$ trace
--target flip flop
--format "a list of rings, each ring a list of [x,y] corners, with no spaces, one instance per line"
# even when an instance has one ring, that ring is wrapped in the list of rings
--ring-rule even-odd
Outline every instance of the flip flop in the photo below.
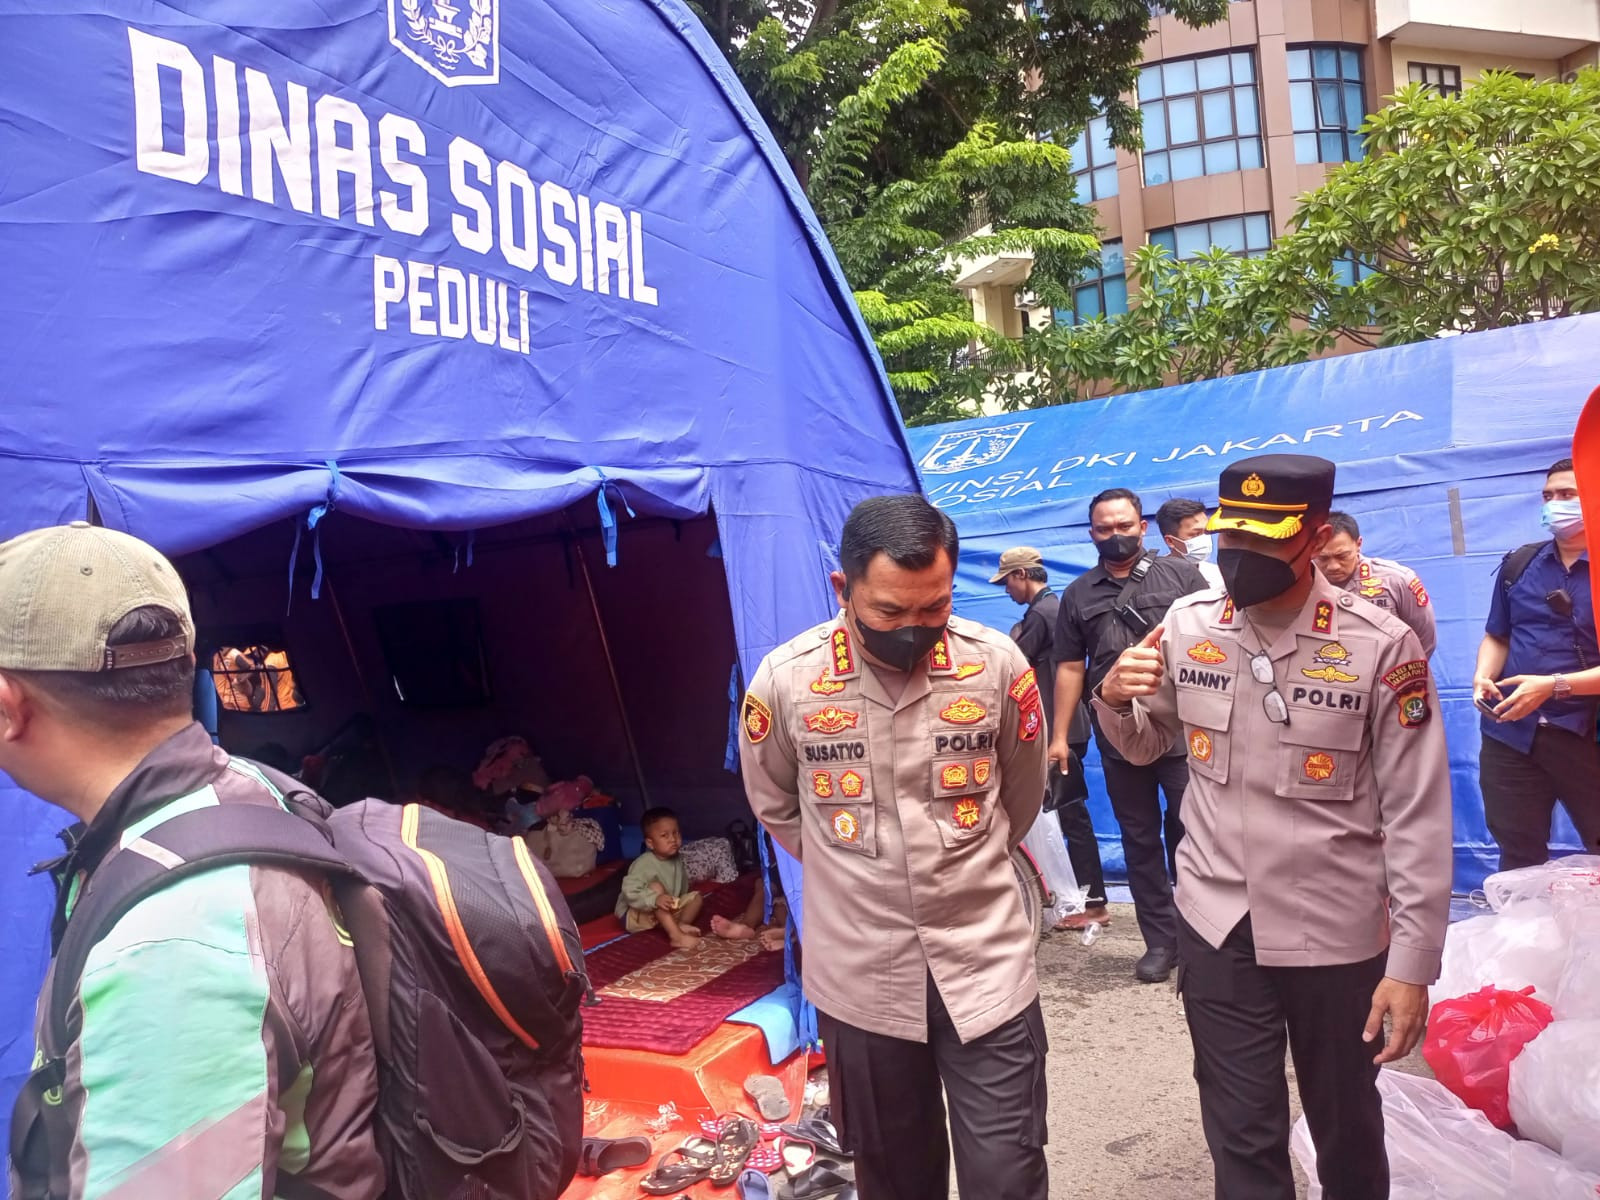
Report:
[[[768,1121],[779,1121],[789,1116],[791,1107],[781,1081],[773,1076],[752,1073],[744,1082],[744,1090],[756,1104],[761,1117]]]
[[[812,1143],[799,1138],[783,1137],[779,1143],[779,1151],[783,1168],[791,1177],[796,1176],[813,1166],[817,1157],[817,1147]]]
[[[601,1176],[619,1170],[644,1164],[649,1160],[652,1149],[651,1141],[644,1137],[630,1137],[619,1139],[587,1138],[583,1140],[578,1169],[578,1174],[586,1176]]]
[[[836,1200],[844,1193],[855,1194],[854,1182],[842,1173],[843,1163],[821,1158],[806,1172],[791,1182],[790,1196],[795,1200],[822,1200],[827,1197]]]
[[[641,1190],[650,1195],[676,1195],[684,1189],[709,1177],[716,1157],[716,1147],[703,1139],[695,1138],[663,1155],[655,1167],[640,1183]]]
[[[781,1127],[781,1132],[791,1137],[810,1142],[829,1153],[843,1157],[850,1157],[842,1148],[837,1129],[828,1118],[827,1110],[823,1109],[809,1117]]]
[[[715,1187],[726,1187],[732,1185],[743,1170],[749,1157],[760,1141],[758,1128],[751,1120],[737,1116],[726,1117],[717,1139],[714,1160],[708,1174],[709,1182]]]
[[[755,1170],[746,1170],[737,1179],[737,1192],[740,1200],[771,1200],[771,1184],[765,1175]]]

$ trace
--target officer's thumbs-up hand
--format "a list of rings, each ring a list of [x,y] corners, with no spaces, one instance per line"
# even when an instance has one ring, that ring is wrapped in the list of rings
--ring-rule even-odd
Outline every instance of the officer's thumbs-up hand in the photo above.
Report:
[[[1110,670],[1101,685],[1100,694],[1103,700],[1115,706],[1126,705],[1132,698],[1152,695],[1160,689],[1164,674],[1164,659],[1159,645],[1165,628],[1158,625],[1137,644],[1124,651]]]

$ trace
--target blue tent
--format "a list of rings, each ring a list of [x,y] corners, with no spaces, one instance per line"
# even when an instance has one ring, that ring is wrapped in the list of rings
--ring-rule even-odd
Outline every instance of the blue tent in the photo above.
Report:
[[[1086,514],[1091,497],[1107,487],[1129,487],[1141,495],[1147,517],[1166,499],[1187,495],[1214,505],[1220,468],[1232,459],[1273,451],[1318,454],[1338,463],[1338,502],[1360,522],[1367,553],[1406,562],[1422,576],[1438,613],[1439,642],[1434,661],[1450,748],[1455,809],[1456,886],[1475,889],[1496,861],[1477,786],[1478,720],[1471,703],[1471,682],[1494,570],[1505,551],[1540,537],[1538,492],[1547,466],[1570,453],[1572,434],[1584,401],[1599,379],[1591,339],[1600,337],[1600,316],[1587,316],[1343,357],[1141,394],[910,430],[926,494],[955,519],[963,541],[956,606],[967,617],[1007,630],[1021,614],[1000,588],[987,582],[1006,547],[1025,543],[1040,548],[1055,583],[1063,586],[1095,563]],[[1121,850],[1101,785],[1094,786],[1093,815],[1108,868],[1121,870]],[[1557,837],[1575,847],[1576,835],[1562,815]],[[1149,545],[1160,547],[1160,535],[1151,521]]]
[[[0,5],[0,29],[16,48],[0,78],[0,381],[1,535],[88,516],[202,564],[224,542],[272,560],[246,583],[274,607],[327,613],[304,583],[336,550],[408,531],[472,559],[477,533],[544,518],[553,540],[581,514],[614,555],[620,527],[623,575],[633,514],[669,550],[685,520],[715,519],[695,557],[725,576],[721,596],[704,598],[731,626],[726,657],[715,656],[714,769],[721,772],[730,660],[751,672],[765,651],[832,611],[825,575],[844,515],[863,494],[916,487],[890,391],[832,254],[793,177],[733,74],[680,0],[275,0],[103,0],[93,5]],[[47,884],[25,870],[53,852],[62,815],[7,786],[1,844],[0,1115],[31,1055],[30,1011],[46,958]],[[638,627],[693,645],[695,616],[665,608],[622,615]],[[564,630],[527,650],[530,657],[561,653]]]

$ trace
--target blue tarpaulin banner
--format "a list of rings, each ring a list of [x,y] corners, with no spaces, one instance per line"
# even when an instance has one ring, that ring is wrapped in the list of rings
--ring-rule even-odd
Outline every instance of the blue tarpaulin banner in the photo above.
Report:
[[[661,517],[715,513],[745,677],[768,649],[833,611],[823,552],[860,496],[917,486],[886,380],[830,251],[784,160],[725,62],[681,0],[101,0],[86,4],[0,0],[0,35],[16,48],[0,75],[0,306],[0,483],[0,535],[89,515],[180,555],[333,502],[341,514],[409,528],[468,532],[584,501]],[[23,872],[51,852],[62,815],[8,788],[0,851],[4,973],[0,980],[0,1115],[31,1055],[30,1011],[45,961],[48,884]],[[797,913],[801,880],[793,862],[784,867]]]
[[[1227,462],[1261,452],[1315,453],[1338,463],[1337,502],[1359,520],[1367,554],[1403,561],[1421,574],[1436,610],[1439,640],[1433,661],[1450,749],[1455,817],[1456,886],[1475,889],[1497,861],[1477,785],[1478,717],[1471,703],[1471,683],[1495,570],[1506,551],[1544,536],[1539,526],[1540,491],[1547,466],[1569,455],[1577,417],[1600,376],[1594,354],[1600,316],[1585,316],[1343,357],[1145,393],[910,430],[909,435],[926,493],[956,521],[962,540],[956,607],[962,614],[1006,631],[1022,613],[989,578],[1003,549],[1028,544],[1040,549],[1054,585],[1062,588],[1096,562],[1088,531],[1089,501],[1105,488],[1126,487],[1140,494],[1150,525],[1147,545],[1162,548],[1152,515],[1162,501],[1184,495],[1215,505],[1219,472]],[[1122,871],[1122,851],[1093,750],[1091,810],[1108,870]],[[1563,813],[1555,825],[1557,842],[1576,848],[1576,835]]]

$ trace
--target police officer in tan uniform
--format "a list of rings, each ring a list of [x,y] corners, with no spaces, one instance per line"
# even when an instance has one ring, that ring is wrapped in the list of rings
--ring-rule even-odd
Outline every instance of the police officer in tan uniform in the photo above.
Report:
[[[1240,461],[1224,470],[1210,529],[1219,533],[1219,562],[1228,590],[1185,597],[1173,604],[1164,625],[1118,659],[1094,698],[1102,728],[1131,761],[1151,761],[1182,735],[1192,769],[1178,867],[1180,989],[1192,1038],[1204,1127],[1214,1163],[1217,1200],[1293,1200],[1284,1047],[1291,1049],[1326,1200],[1384,1200],[1390,1195],[1377,1067],[1409,1054],[1422,1034],[1429,985],[1438,975],[1450,899],[1452,826],[1447,757],[1433,683],[1421,643],[1404,622],[1321,578],[1311,564],[1328,539],[1335,466],[1307,455],[1266,455]]]
[[[1044,1032],[1037,996],[1033,939],[1008,857],[1040,812],[1045,785],[1047,737],[1036,677],[1018,647],[997,631],[950,615],[958,536],[949,518],[918,495],[866,499],[847,518],[832,582],[843,611],[769,654],[755,673],[741,711],[743,775],[753,810],[777,842],[804,863],[802,981],[818,1012],[829,1061],[834,1116],[854,1157],[861,1200],[927,1200],[946,1197],[952,1135],[959,1193],[968,1200],[1046,1200]]]
[[[1437,641],[1435,616],[1427,590],[1415,572],[1403,564],[1387,559],[1365,556],[1359,525],[1350,514],[1336,511],[1329,514],[1328,523],[1333,532],[1327,544],[1317,557],[1317,566],[1328,581],[1399,617],[1417,634],[1426,656],[1432,657]]]

